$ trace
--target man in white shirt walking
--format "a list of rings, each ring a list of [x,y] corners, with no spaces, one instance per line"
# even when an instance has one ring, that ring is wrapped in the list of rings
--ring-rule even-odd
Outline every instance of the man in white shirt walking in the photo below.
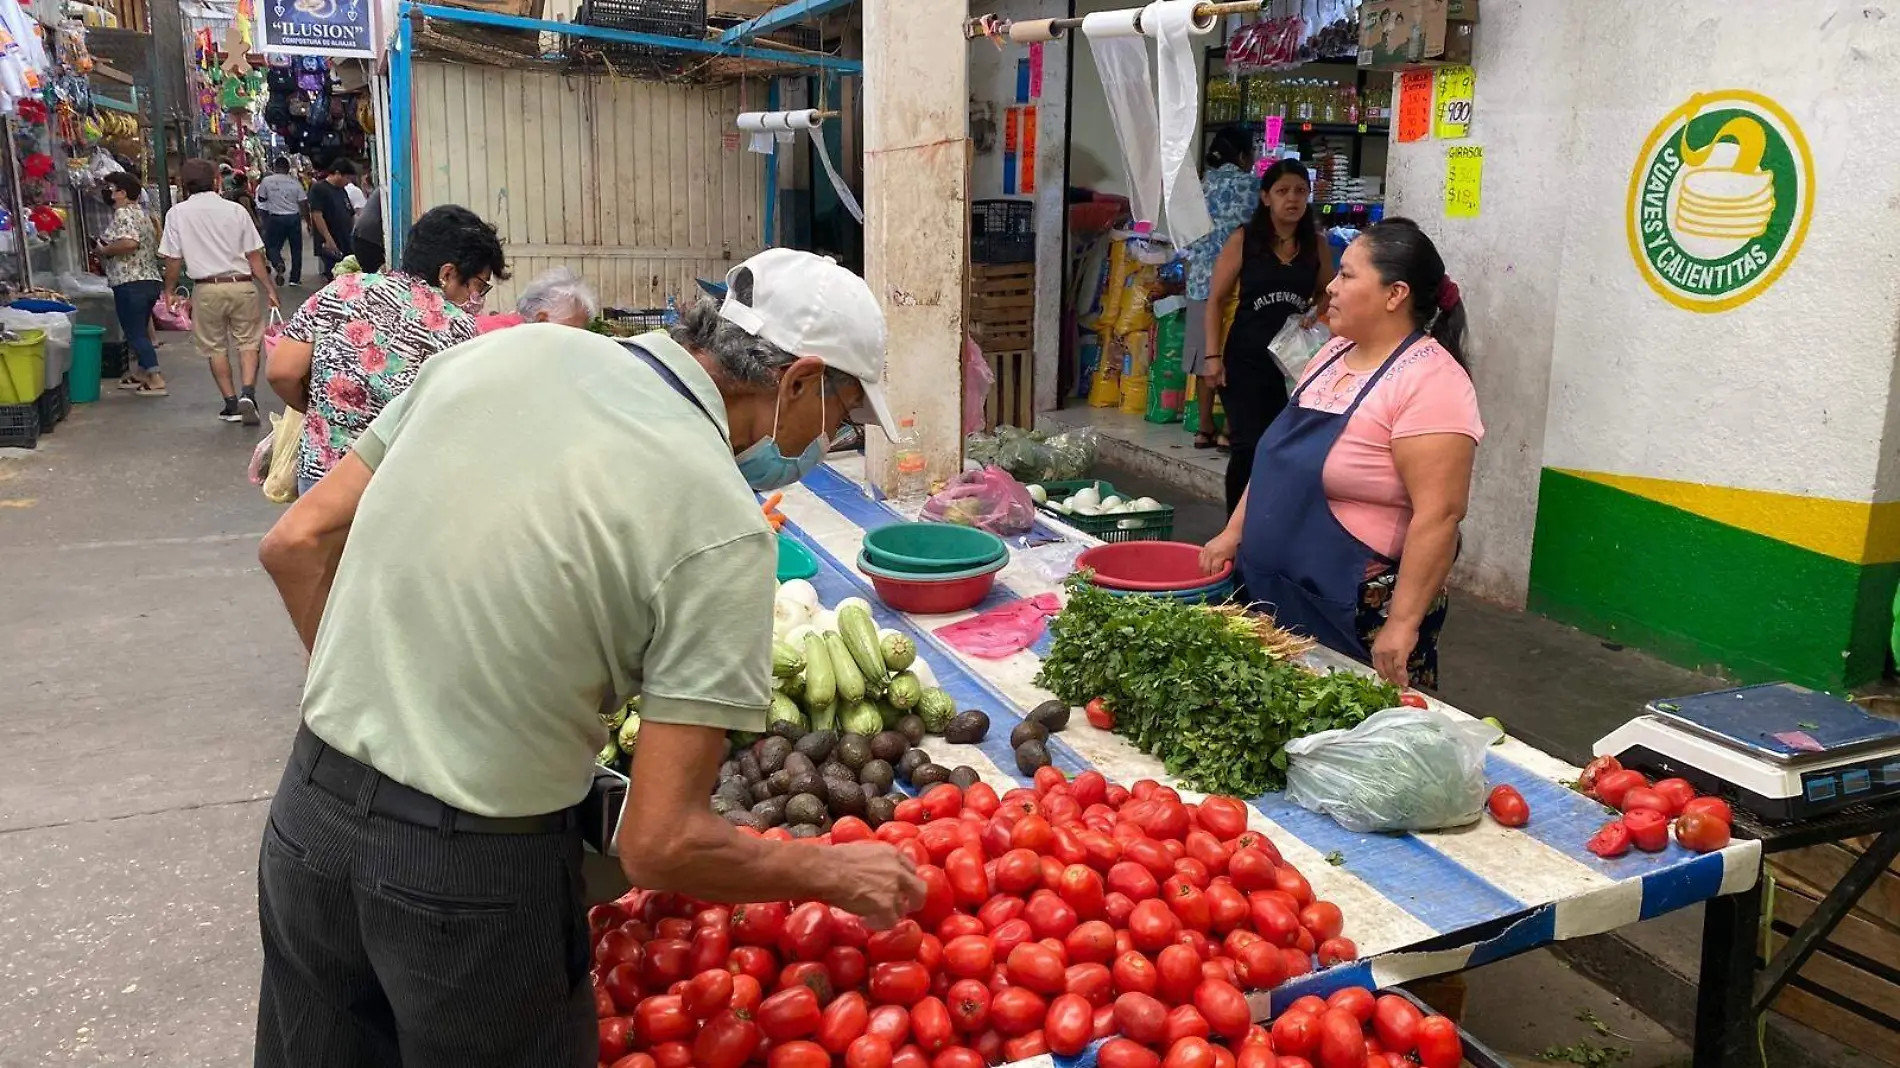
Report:
[[[280,303],[263,254],[263,242],[249,211],[218,194],[216,170],[208,160],[192,159],[180,166],[181,185],[187,198],[166,215],[158,253],[165,259],[165,288],[174,306],[181,267],[193,279],[192,308],[194,342],[207,359],[225,403],[218,418],[251,426],[259,424],[255,390],[263,328],[263,311],[257,296],[260,285],[271,308]],[[234,384],[228,357],[228,345],[238,348],[242,384]]]
[[[303,260],[302,221],[307,192],[291,171],[290,159],[280,156],[273,161],[272,172],[260,182],[256,192],[256,203],[263,222],[263,236],[266,254],[274,273],[275,285],[285,285],[286,269],[283,254],[287,244],[289,253],[289,285],[300,285]]]

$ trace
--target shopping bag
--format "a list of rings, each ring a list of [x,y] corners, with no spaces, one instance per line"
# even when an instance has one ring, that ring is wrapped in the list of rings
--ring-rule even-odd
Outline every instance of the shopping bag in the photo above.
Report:
[[[190,312],[190,301],[187,297],[179,300],[175,309],[167,301],[162,299],[154,306],[152,316],[162,330],[188,332],[193,328]]]
[[[1331,729],[1291,740],[1284,747],[1288,759],[1286,799],[1310,810],[1332,816],[1345,829],[1359,833],[1436,830],[1470,824],[1480,817],[1487,795],[1485,750],[1502,736],[1500,731],[1484,722],[1455,718],[1441,711],[1406,707],[1379,711],[1350,729]]]
[[[303,413],[293,409],[286,409],[282,414],[272,413],[271,453],[268,470],[262,484],[264,496],[274,503],[287,504],[297,497],[297,470],[302,441]]]
[[[1310,326],[1304,325],[1304,315],[1291,315],[1269,344],[1269,348],[1282,371],[1291,381],[1298,382],[1311,359],[1333,336],[1324,325],[1316,323]]]

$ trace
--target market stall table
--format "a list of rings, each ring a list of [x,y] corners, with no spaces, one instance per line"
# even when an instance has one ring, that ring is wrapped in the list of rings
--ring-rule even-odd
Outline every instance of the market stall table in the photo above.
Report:
[[[1567,787],[1579,770],[1512,738],[1487,755],[1489,780],[1516,786],[1532,806],[1531,823],[1513,830],[1486,819],[1456,831],[1399,835],[1358,835],[1273,793],[1252,800],[1250,818],[1310,880],[1316,894],[1341,905],[1362,960],[1284,985],[1272,998],[1276,1007],[1303,993],[1353,983],[1381,987],[1481,965],[1564,939],[1600,933],[1755,886],[1761,867],[1761,844],[1740,838],[1719,851],[1699,856],[1671,842],[1664,852],[1603,859],[1585,850],[1585,843],[1610,816],[1604,807]],[[785,529],[819,557],[820,573],[812,580],[826,605],[851,595],[871,599],[878,625],[907,633],[958,706],[989,711],[993,725],[984,743],[962,747],[931,738],[925,746],[944,765],[968,764],[1000,790],[1030,782],[1016,772],[1007,737],[1024,712],[1050,697],[1033,682],[1049,638],[999,661],[962,656],[933,634],[939,627],[1015,600],[1057,590],[1075,553],[1095,540],[1053,524],[1041,533],[1057,540],[1015,551],[989,599],[972,612],[932,617],[905,617],[878,605],[868,580],[853,567],[865,531],[903,519],[889,505],[871,499],[854,478],[856,463],[827,465],[784,496]],[[1111,733],[1091,729],[1077,718],[1050,742],[1053,763],[1070,776],[1093,766],[1114,781],[1171,780],[1159,763]],[[1319,669],[1356,669],[1350,661],[1322,649],[1308,656]]]

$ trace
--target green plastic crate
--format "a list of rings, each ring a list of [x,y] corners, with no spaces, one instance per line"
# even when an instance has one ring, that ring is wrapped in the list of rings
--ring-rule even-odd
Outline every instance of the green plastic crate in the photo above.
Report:
[[[1097,516],[1065,515],[1045,505],[1040,509],[1051,518],[1108,543],[1148,540],[1170,540],[1173,533],[1174,507],[1165,505],[1159,510],[1111,516]],[[1043,483],[1049,502],[1064,500],[1084,488],[1094,486],[1102,497],[1123,495],[1106,481],[1085,479]]]

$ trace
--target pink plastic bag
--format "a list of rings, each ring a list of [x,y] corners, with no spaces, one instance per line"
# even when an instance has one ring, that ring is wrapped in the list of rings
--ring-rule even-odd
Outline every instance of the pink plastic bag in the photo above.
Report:
[[[933,633],[961,652],[984,659],[1001,659],[1031,647],[1045,632],[1048,618],[1061,612],[1061,601],[1054,593],[1043,593],[1031,598],[1017,601],[970,618],[938,628]]]
[[[963,431],[965,435],[981,432],[985,427],[985,404],[995,381],[994,375],[980,347],[967,336],[963,359]]]
[[[192,328],[192,321],[190,313],[190,300],[187,298],[180,300],[175,311],[169,305],[167,300],[162,299],[154,306],[152,314],[160,329],[165,330],[189,332]]]
[[[922,519],[975,527],[1002,536],[1022,534],[1032,529],[1036,515],[1034,504],[1025,488],[1001,468],[992,465],[976,472],[967,472],[959,476],[941,491],[927,500],[922,511]]]

